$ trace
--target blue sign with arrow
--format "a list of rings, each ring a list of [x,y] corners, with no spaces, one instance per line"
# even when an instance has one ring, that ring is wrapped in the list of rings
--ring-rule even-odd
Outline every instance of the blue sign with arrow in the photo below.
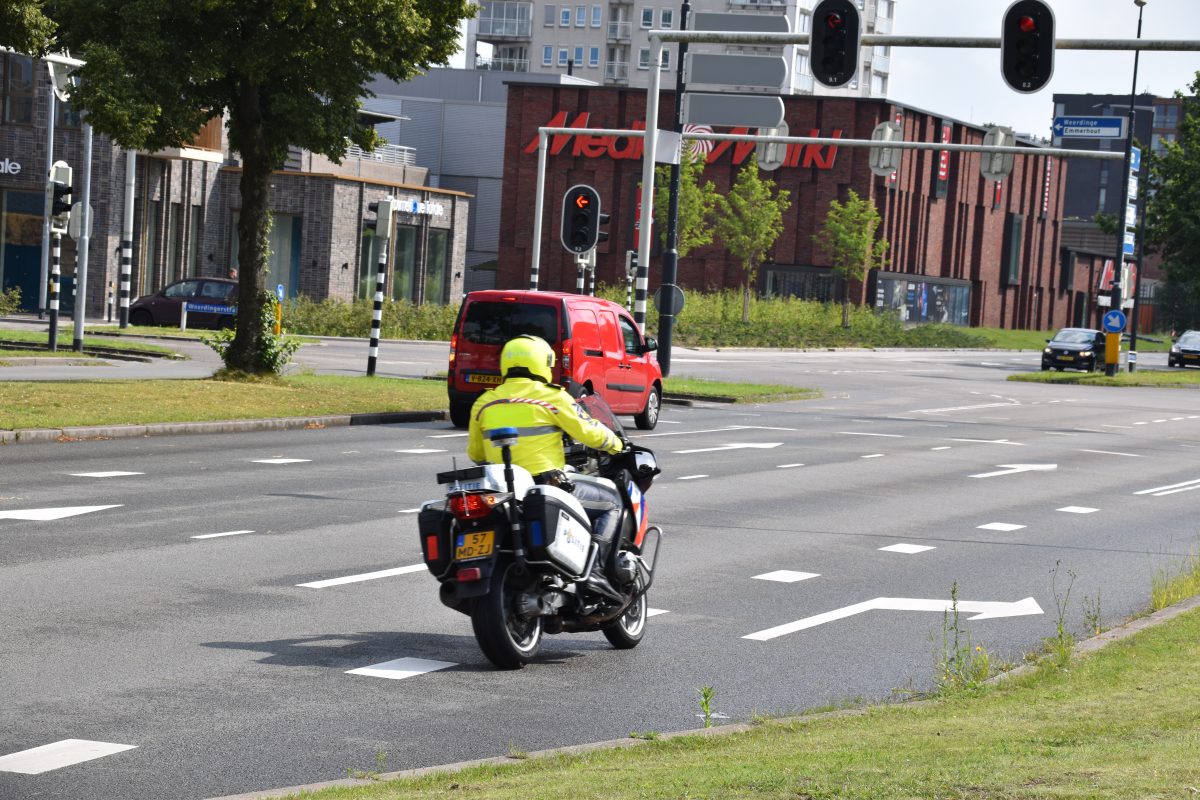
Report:
[[[1124,131],[1124,117],[1071,117],[1061,116],[1055,118],[1053,128],[1054,135],[1061,137],[1086,138],[1122,138]]]
[[[1120,310],[1112,310],[1104,314],[1103,321],[1103,326],[1105,331],[1109,333],[1117,333],[1121,332],[1126,328],[1127,320],[1125,313]]]

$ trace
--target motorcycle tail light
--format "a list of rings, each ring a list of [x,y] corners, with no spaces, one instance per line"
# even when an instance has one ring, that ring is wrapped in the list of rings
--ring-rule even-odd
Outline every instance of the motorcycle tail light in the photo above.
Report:
[[[490,513],[496,502],[496,497],[491,494],[470,493],[452,494],[448,499],[449,510],[457,519],[466,520],[483,517]]]
[[[482,576],[480,567],[466,567],[464,568],[460,568],[457,572],[457,578],[459,582],[468,582],[480,580]]]

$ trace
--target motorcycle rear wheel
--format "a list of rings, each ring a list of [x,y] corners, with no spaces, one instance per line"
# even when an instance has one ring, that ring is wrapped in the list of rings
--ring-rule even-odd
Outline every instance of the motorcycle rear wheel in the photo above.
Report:
[[[540,647],[543,633],[543,618],[521,619],[514,614],[515,599],[528,584],[528,579],[521,577],[512,561],[506,560],[497,564],[492,576],[488,594],[478,599],[471,615],[475,638],[485,656],[496,666],[502,669],[519,669],[535,657]]]
[[[644,636],[647,617],[647,607],[646,596],[643,592],[631,604],[622,615],[615,620],[603,626],[602,631],[607,640],[617,649],[631,649],[637,646]],[[639,572],[632,587],[634,592],[642,592],[645,581],[643,575]]]

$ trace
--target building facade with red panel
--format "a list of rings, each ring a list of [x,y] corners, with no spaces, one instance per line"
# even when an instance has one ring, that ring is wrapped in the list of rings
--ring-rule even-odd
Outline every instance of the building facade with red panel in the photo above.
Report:
[[[1072,275],[1078,266],[1060,252],[1065,162],[1040,146],[1027,142],[1028,153],[1015,156],[1012,174],[1000,183],[982,178],[979,153],[905,150],[899,171],[889,178],[873,175],[867,148],[792,144],[780,169],[763,174],[791,193],[782,235],[755,278],[758,293],[840,301],[842,288],[813,238],[822,225],[832,199],[845,200],[850,190],[874,201],[882,219],[879,234],[890,243],[884,263],[849,289],[853,303],[895,309],[906,322],[939,321],[962,325],[1014,328],[1047,328],[1079,322],[1077,309],[1090,308],[1087,277]],[[550,137],[538,288],[573,291],[577,275],[574,259],[559,243],[560,202],[567,189],[580,182],[596,187],[610,216],[609,239],[598,246],[596,281],[624,285],[626,252],[635,248],[642,160],[642,140],[589,134],[586,129],[643,129],[646,92],[635,89],[509,84],[497,287],[525,288],[529,285],[539,126],[574,127],[578,133]],[[904,140],[982,144],[985,128],[890,102],[868,99],[785,96],[785,117],[792,135],[868,140],[878,122],[900,121]],[[686,291],[741,287],[745,273],[718,241],[679,260],[679,283]],[[708,162],[704,175],[724,194],[743,165],[756,162],[753,143],[697,143]],[[656,236],[650,270],[650,292],[659,286],[662,254]],[[673,93],[662,93],[659,126],[669,129],[673,115]]]

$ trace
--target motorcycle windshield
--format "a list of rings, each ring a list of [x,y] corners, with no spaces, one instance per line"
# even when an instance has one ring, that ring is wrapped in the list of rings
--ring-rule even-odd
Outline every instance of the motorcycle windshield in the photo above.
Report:
[[[589,394],[579,399],[577,403],[589,416],[603,424],[624,438],[624,431],[615,414],[606,402],[599,395]]]

